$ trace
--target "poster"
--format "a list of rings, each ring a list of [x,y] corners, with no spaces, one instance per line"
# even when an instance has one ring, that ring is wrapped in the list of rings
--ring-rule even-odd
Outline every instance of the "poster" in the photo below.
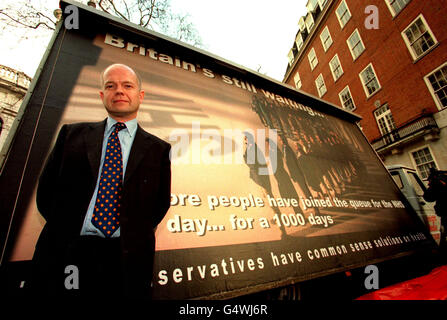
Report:
[[[8,239],[10,247],[9,261],[19,261],[31,259],[38,236],[45,222],[35,206],[35,189],[40,170],[61,126],[67,123],[104,120],[106,113],[99,98],[100,73],[111,63],[126,63],[140,74],[146,94],[137,119],[142,128],[171,144],[172,182],[171,207],[163,221],[158,225],[153,287],[155,299],[222,298],[245,294],[341,271],[431,246],[432,242],[415,213],[405,208],[406,201],[351,117],[317,100],[238,68],[186,48],[114,26],[100,24],[100,28],[65,31],[58,38],[47,63],[47,70],[52,66],[52,73],[44,72],[29,105],[29,120],[38,110],[43,111],[36,124],[25,125],[22,132],[35,128],[38,137],[32,141],[23,187],[12,187],[10,196],[4,196],[7,210],[14,211],[12,232]],[[11,164],[20,157],[16,155],[9,159]],[[13,198],[14,189],[19,196]]]

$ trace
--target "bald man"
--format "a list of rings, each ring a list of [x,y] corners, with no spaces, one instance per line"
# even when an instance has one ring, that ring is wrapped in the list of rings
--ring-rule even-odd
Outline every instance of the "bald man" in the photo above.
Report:
[[[40,177],[37,192],[37,206],[46,223],[37,243],[33,260],[34,265],[30,288],[34,293],[63,294],[100,297],[121,295],[150,297],[155,245],[154,230],[165,215],[170,205],[171,172],[169,155],[170,145],[145,131],[138,125],[136,117],[144,95],[139,77],[134,70],[124,64],[113,64],[105,69],[101,75],[101,89],[99,94],[108,116],[104,121],[64,125],[60,131],[57,140]]]

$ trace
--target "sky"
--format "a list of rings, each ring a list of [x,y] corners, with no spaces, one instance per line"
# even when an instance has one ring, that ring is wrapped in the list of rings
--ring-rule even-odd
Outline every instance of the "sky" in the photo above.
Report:
[[[209,0],[171,0],[171,6],[176,13],[189,14],[190,20],[198,31],[204,45],[204,50],[239,65],[256,71],[260,66],[260,73],[282,82],[288,62],[287,55],[294,41],[298,28],[298,19],[306,13],[305,6],[308,0],[278,0],[274,2],[270,0],[227,0],[223,1]],[[2,46],[0,53],[0,64],[5,65],[24,72],[32,77],[36,70],[44,53],[51,36],[51,32],[39,30],[31,32],[28,29],[26,35],[22,30],[17,33],[1,32],[0,39]],[[48,6],[58,8],[59,0],[47,0]],[[2,0],[1,8],[16,0]]]

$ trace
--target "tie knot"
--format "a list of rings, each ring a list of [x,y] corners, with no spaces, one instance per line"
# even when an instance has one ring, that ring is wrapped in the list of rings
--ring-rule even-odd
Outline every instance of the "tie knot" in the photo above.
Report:
[[[118,133],[121,130],[126,128],[126,125],[125,124],[121,122],[117,122],[115,125],[115,129]]]

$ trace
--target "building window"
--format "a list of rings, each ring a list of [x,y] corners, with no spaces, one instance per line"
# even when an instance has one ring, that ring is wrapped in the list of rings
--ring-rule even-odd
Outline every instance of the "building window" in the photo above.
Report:
[[[374,113],[380,132],[384,140],[388,144],[398,139],[399,137],[397,132],[393,132],[396,128],[394,120],[390,109],[387,103],[377,109]]]
[[[336,14],[340,24],[340,25],[342,29],[350,19],[351,18],[351,14],[345,0],[343,0],[340,4],[336,10]]]
[[[343,74],[344,73],[341,65],[337,54],[336,54],[329,64],[331,69],[334,80],[335,81],[337,81]]]
[[[323,10],[326,4],[327,4],[327,0],[318,0],[319,5],[321,10]]]
[[[393,16],[393,17],[397,15],[411,0],[385,0]]]
[[[367,97],[371,96],[375,93],[381,88],[372,64],[369,64],[360,74],[360,78],[363,85]]]
[[[321,73],[316,80],[315,81],[315,82],[319,96],[320,97],[322,97],[327,91],[327,89],[325,85],[324,79]]]
[[[363,43],[358,30],[356,29],[347,40],[347,43],[354,61],[356,59],[364,52],[365,48],[365,47]]]
[[[306,8],[308,9],[308,13],[309,12],[315,13],[316,11],[316,9],[318,5],[318,0],[309,0],[307,3]]]
[[[295,58],[294,56],[294,52],[293,48],[289,51],[288,55],[289,65],[292,66],[294,62]]]
[[[415,151],[411,152],[414,161],[416,165],[416,167],[420,175],[423,179],[427,179],[429,175],[430,169],[431,168],[437,168],[433,157],[428,147],[423,147],[425,148]]]
[[[303,47],[304,42],[301,32],[297,35],[297,36],[295,40],[295,41],[298,51]]]
[[[0,135],[1,135],[3,128],[3,120],[4,119],[0,118]]]
[[[425,77],[425,80],[429,89],[433,96],[437,105],[440,110],[446,108],[447,108],[447,62],[445,64],[432,73]]]
[[[304,32],[306,31],[305,18],[302,16],[299,20],[298,24],[300,32]]]
[[[318,62],[314,48],[312,48],[309,53],[308,55],[308,59],[310,64],[311,70],[315,70],[313,69],[317,66]]]
[[[294,77],[294,82],[297,89],[300,89],[302,85],[301,79],[299,73],[297,72]]]
[[[305,22],[308,33],[310,33],[314,25],[314,21],[312,13],[309,12],[306,17],[305,20]]]
[[[352,111],[356,108],[351,94],[350,91],[349,86],[347,86],[339,93],[339,97],[341,102],[342,107],[350,111]]]
[[[326,52],[332,44],[333,43],[328,27],[326,26],[320,35],[320,40],[321,38],[322,45],[325,51]]]
[[[363,131],[363,128],[361,122],[360,121],[356,123],[357,125],[360,129],[361,130]]]
[[[437,41],[430,29],[423,16],[421,14],[417,19],[410,24],[402,33],[405,42],[412,56],[415,60],[419,58],[429,50],[434,47]]]

